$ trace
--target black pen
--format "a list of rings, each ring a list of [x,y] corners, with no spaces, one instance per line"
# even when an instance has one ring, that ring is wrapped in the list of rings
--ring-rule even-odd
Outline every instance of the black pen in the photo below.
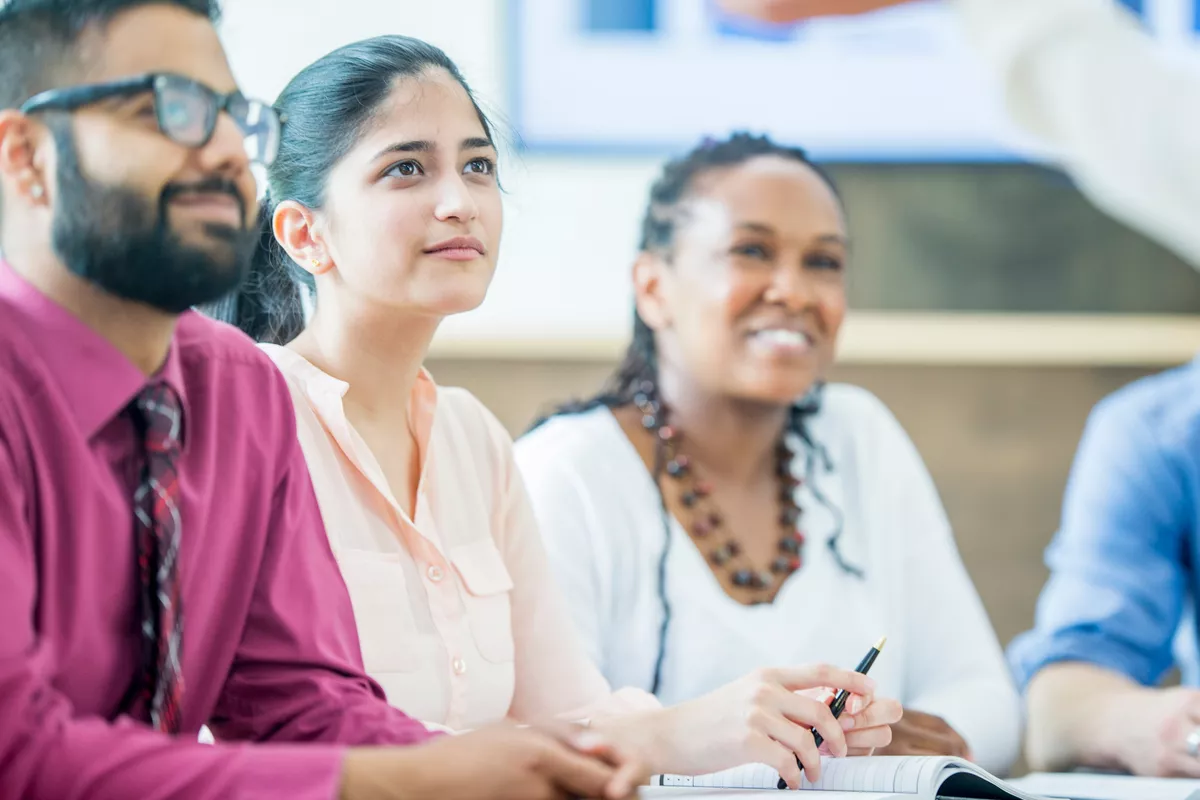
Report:
[[[864,657],[854,671],[866,676],[885,645],[887,636],[884,636],[876,643]],[[844,689],[838,692],[830,705],[830,709],[835,721],[843,711],[851,693]],[[812,731],[815,743],[818,749],[824,740],[822,736],[814,727]],[[786,781],[781,776],[776,788],[783,790],[788,788]],[[798,756],[796,756],[797,766],[803,770],[803,766]]]

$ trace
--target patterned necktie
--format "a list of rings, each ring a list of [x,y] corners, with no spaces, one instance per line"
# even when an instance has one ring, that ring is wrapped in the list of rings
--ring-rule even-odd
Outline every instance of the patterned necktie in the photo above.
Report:
[[[136,703],[143,715],[147,712],[153,728],[169,733],[176,733],[180,727],[183,680],[180,667],[183,620],[178,565],[181,525],[177,499],[179,490],[177,468],[181,447],[182,408],[177,393],[164,383],[156,382],[146,386],[133,401],[131,410],[144,438],[144,463],[134,500],[142,643],[142,671]]]

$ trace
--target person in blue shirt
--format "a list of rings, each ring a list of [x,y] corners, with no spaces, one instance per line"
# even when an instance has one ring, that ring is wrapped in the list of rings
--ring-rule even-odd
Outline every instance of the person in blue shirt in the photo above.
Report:
[[[1034,770],[1060,771],[1079,766],[1117,769],[1143,775],[1200,777],[1200,691],[1192,687],[1159,688],[1159,683],[1174,664],[1174,645],[1185,610],[1200,587],[1196,566],[1200,552],[1200,358],[1183,367],[1138,381],[1100,402],[1089,418],[1066,489],[1061,527],[1046,554],[1051,576],[1040,597],[1034,629],[1014,640],[1008,653],[1017,679],[1026,692],[1028,720],[1027,759]]]

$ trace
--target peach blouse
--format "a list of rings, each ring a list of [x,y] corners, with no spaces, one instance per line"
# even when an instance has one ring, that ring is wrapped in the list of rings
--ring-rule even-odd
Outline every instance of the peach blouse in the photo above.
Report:
[[[383,687],[391,704],[426,722],[457,730],[474,728],[506,717],[522,722],[553,717],[585,718],[658,705],[651,695],[631,688],[614,694],[584,650],[556,588],[506,431],[476,398],[463,389],[438,387],[423,370],[408,401],[410,425],[418,448],[420,471],[414,518],[410,518],[396,501],[373,454],[345,416],[342,400],[348,386],[285,347],[261,345],[287,378],[296,410],[298,432],[329,537],[351,595],[366,669]]]

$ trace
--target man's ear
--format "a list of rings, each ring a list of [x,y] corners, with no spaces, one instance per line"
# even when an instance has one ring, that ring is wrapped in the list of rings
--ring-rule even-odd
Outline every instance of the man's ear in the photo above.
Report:
[[[10,208],[22,202],[31,205],[48,205],[51,186],[50,173],[53,160],[50,156],[51,140],[45,127],[15,109],[0,110],[0,183],[4,188],[5,205]]]

